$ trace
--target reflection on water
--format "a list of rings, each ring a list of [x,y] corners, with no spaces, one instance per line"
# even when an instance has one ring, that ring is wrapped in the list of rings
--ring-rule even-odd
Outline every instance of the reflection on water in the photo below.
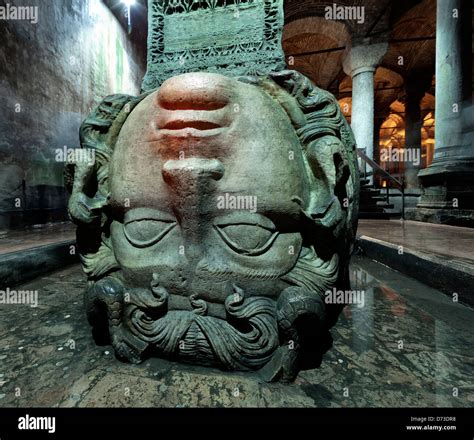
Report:
[[[353,347],[356,352],[358,352],[372,348],[374,343],[373,332],[372,334],[374,315],[374,290],[372,286],[375,284],[374,278],[367,272],[357,267],[353,266],[350,271],[351,281],[351,288],[354,290],[362,291],[364,295],[364,306],[360,307],[347,307],[344,311],[346,317],[352,316],[353,336],[352,334]]]
[[[440,292],[364,257],[354,256],[351,265],[351,289],[365,291],[364,307],[353,303],[346,307],[333,330],[334,346],[325,356],[325,360],[333,371],[333,380],[339,384],[334,387],[357,389],[358,396],[346,401],[333,394],[331,400],[319,403],[324,406],[474,406],[474,350],[472,342],[472,325],[474,321],[474,309],[453,302],[450,297]]]

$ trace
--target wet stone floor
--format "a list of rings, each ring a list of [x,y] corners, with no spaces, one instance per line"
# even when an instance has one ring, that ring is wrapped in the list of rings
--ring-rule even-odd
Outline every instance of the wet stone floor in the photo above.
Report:
[[[79,266],[74,266],[38,279],[25,285],[21,289],[38,290],[39,302],[36,308],[25,305],[0,305],[0,407],[34,406],[39,407],[262,407],[474,407],[474,348],[472,340],[473,309],[454,303],[446,296],[371,260],[357,256],[352,259],[353,290],[365,291],[364,307],[347,306],[333,330],[334,346],[326,355],[320,369],[302,372],[292,385],[263,383],[254,377],[239,373],[228,373],[153,359],[138,366],[122,363],[115,359],[110,346],[99,347],[94,344],[83,310],[82,297],[85,281]]]

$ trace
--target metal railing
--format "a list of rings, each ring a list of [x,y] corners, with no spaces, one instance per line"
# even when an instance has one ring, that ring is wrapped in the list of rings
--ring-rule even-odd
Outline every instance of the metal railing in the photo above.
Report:
[[[367,173],[367,164],[371,167],[373,171],[372,175],[378,174],[382,176],[390,182],[394,184],[395,189],[398,189],[401,193],[401,218],[404,219],[405,217],[405,186],[404,181],[402,176],[399,180],[393,176],[384,169],[378,164],[367,156],[364,152],[364,149],[356,148],[358,157],[362,160],[364,164],[363,169],[363,173],[364,179],[366,179]],[[391,186],[388,183],[386,186],[386,198],[388,204],[391,197],[389,191]]]

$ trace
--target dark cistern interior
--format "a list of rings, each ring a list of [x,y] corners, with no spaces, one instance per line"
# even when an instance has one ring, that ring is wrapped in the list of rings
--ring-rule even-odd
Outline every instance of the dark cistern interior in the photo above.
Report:
[[[0,0],[0,407],[437,407],[474,407],[474,275],[473,12],[468,1],[457,0],[135,0]]]

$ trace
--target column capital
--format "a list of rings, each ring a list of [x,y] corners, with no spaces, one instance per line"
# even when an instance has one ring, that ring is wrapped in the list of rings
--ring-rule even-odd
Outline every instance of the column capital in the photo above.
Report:
[[[377,43],[373,44],[361,45],[347,48],[344,55],[343,62],[343,68],[345,73],[353,77],[362,72],[375,72],[376,68],[383,58],[388,48],[388,43]]]

